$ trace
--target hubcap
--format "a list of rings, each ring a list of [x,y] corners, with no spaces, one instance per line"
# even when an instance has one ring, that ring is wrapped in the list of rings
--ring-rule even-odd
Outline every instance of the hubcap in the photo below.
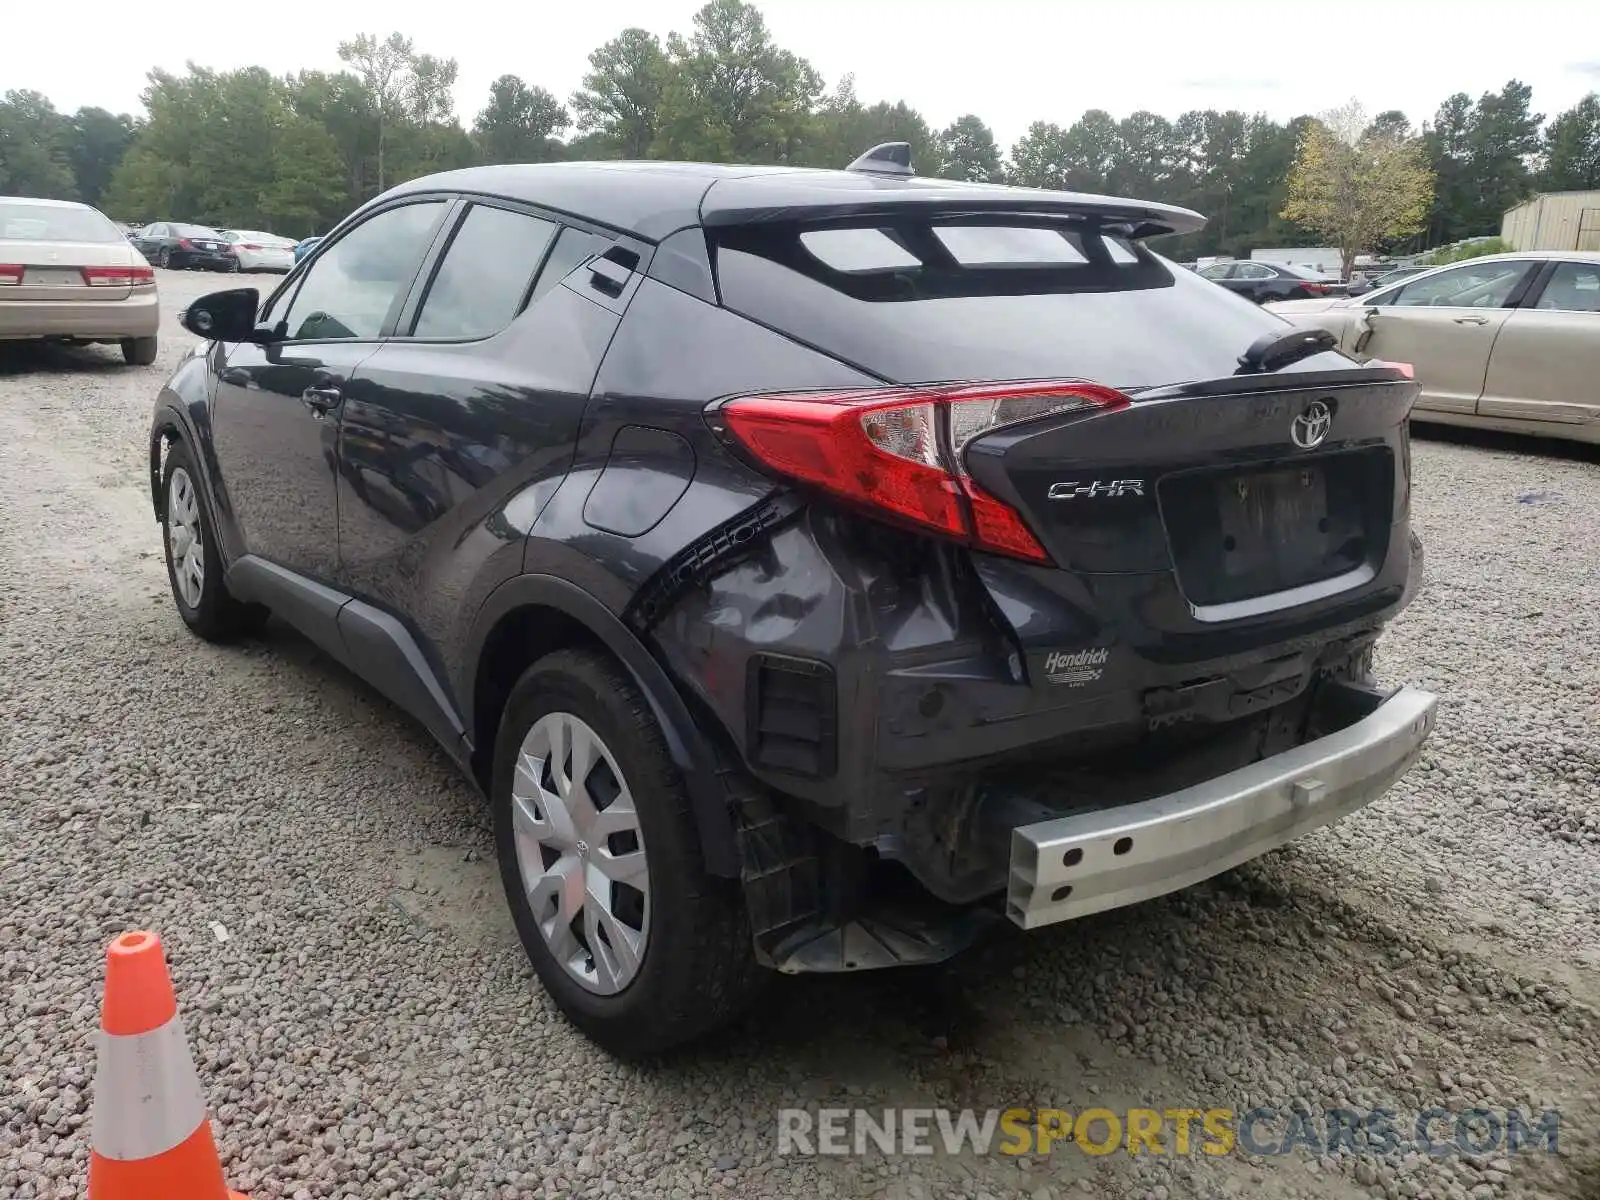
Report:
[[[524,888],[537,925],[557,962],[582,986],[603,996],[619,993],[633,981],[643,960],[649,932],[649,881],[646,851],[632,794],[610,751],[591,727],[572,714],[557,712],[545,715],[532,726],[521,745],[511,791],[516,855]]]
[[[200,602],[204,580],[204,548],[199,521],[198,501],[193,484],[185,469],[175,468],[171,476],[168,491],[167,523],[169,540],[169,556],[180,596],[188,607],[197,608]]]

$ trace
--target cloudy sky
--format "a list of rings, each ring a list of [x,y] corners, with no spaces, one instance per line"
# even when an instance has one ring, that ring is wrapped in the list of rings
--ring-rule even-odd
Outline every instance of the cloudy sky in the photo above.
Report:
[[[862,100],[906,99],[937,127],[970,110],[979,114],[1007,147],[1037,118],[1068,124],[1086,107],[1102,107],[1119,116],[1144,107],[1171,117],[1188,108],[1239,108],[1284,118],[1328,108],[1357,95],[1372,112],[1398,107],[1420,122],[1454,90],[1475,96],[1516,76],[1533,87],[1535,110],[1554,114],[1600,86],[1600,12],[1591,0],[1500,0],[1493,4],[1432,0],[1304,4],[1294,0],[1148,0],[1138,5],[1067,0],[759,0],[778,43],[808,58],[831,84],[853,70]],[[181,71],[187,61],[221,69],[258,64],[278,73],[304,68],[337,69],[336,43],[360,32],[404,31],[421,50],[458,60],[457,112],[467,124],[482,105],[491,79],[509,71],[565,97],[579,84],[588,52],[630,24],[660,33],[688,29],[696,0],[522,0],[268,0],[259,4],[144,6],[84,0],[69,5],[23,0],[5,5],[3,88],[35,88],[67,111],[86,104],[133,112],[149,67]],[[71,32],[63,32],[62,11],[72,12]]]

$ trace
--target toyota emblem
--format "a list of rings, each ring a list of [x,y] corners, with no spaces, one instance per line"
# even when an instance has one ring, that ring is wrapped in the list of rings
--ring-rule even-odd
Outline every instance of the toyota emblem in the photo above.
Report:
[[[1303,449],[1311,449],[1318,445],[1326,438],[1331,426],[1332,412],[1330,406],[1324,401],[1316,400],[1311,402],[1301,414],[1294,418],[1291,424],[1291,436],[1295,445]]]

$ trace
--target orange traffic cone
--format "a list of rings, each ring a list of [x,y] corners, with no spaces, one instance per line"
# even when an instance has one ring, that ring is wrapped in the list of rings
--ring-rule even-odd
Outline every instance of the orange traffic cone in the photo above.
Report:
[[[227,1189],[207,1117],[201,1086],[178,1014],[175,996],[158,935],[147,931],[121,934],[108,946],[106,981],[91,1120],[92,1140],[88,1190],[89,1200],[246,1200]]]

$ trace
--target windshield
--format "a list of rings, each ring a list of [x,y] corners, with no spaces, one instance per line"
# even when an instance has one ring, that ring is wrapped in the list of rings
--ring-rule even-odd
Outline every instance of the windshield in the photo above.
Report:
[[[0,240],[80,242],[104,243],[123,241],[125,236],[105,217],[92,208],[0,201]]]

